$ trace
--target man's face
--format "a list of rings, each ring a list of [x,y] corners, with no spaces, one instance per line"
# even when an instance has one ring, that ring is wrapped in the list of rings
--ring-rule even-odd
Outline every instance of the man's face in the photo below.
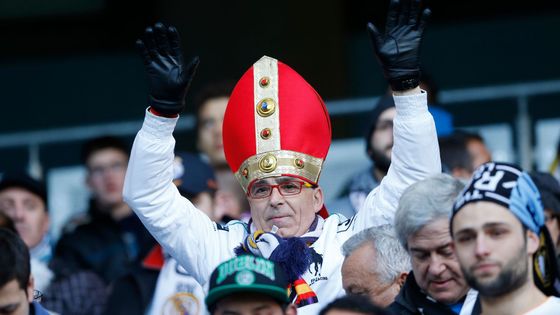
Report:
[[[412,262],[412,267],[415,279],[419,287],[430,296],[439,302],[446,304],[450,304],[455,303],[466,295],[469,288],[461,272],[460,267],[452,247],[452,241],[449,229],[449,221],[445,218],[441,218],[430,223],[408,238],[408,250],[411,256]]]
[[[477,169],[479,166],[490,161],[491,161],[491,156],[489,152],[484,143],[475,139],[473,139],[467,142],[467,150],[472,159],[472,164],[473,170]]]
[[[323,205],[323,195],[320,187],[314,188],[308,188],[303,186],[300,193],[296,195],[284,196],[280,193],[277,187],[273,188],[270,196],[259,199],[248,197],[251,212],[251,216],[257,228],[266,231],[270,231],[274,225],[279,228],[277,234],[282,237],[289,237],[300,236],[307,232],[309,228],[315,219],[316,213],[319,212]],[[259,185],[266,184],[273,185],[289,181],[301,181],[292,177],[277,177],[258,180],[252,185]]]
[[[6,188],[0,192],[0,211],[4,212],[7,216],[11,218],[15,225],[17,232],[29,248],[35,247],[43,238],[48,231],[49,227],[49,219],[44,201],[37,195],[23,188],[18,187]]]
[[[377,121],[375,129],[370,139],[371,150],[370,154],[373,158],[377,166],[388,169],[390,163],[393,143],[393,123],[396,113],[395,107],[391,107],[382,112]]]
[[[484,296],[500,296],[513,291],[523,285],[530,279],[529,272],[529,261],[538,246],[538,238],[533,232],[524,232],[521,223],[509,210],[502,206],[491,202],[482,201],[468,204],[456,214],[453,220],[453,234],[455,250],[465,276],[473,288],[477,289]]]
[[[116,206],[123,203],[122,194],[124,181],[128,160],[127,155],[118,149],[107,148],[95,152],[87,159],[86,166],[88,170],[87,183],[96,201],[101,207],[108,208]]]
[[[370,298],[373,303],[382,307],[387,307],[393,302],[401,287],[399,279],[395,279],[391,283],[386,283],[380,275],[375,270],[377,265],[376,258],[376,251],[372,243],[367,243],[356,249],[344,260],[341,271],[342,275],[343,287],[347,294],[362,295]]]
[[[293,315],[297,314],[297,310],[293,304],[290,304],[285,311],[282,308],[279,303],[272,298],[263,294],[253,293],[239,293],[223,298],[217,302],[215,311],[211,314],[216,315],[284,315],[282,314]]]
[[[19,284],[16,279],[13,279],[0,288],[0,315],[29,315],[29,305],[32,301],[33,293],[33,285],[29,286],[25,289],[20,288]]]
[[[198,116],[199,125],[198,130],[198,138],[197,143],[199,150],[208,156],[211,165],[215,167],[228,165],[226,163],[223,147],[222,130],[224,115],[229,97],[210,98],[202,105],[199,111]]]

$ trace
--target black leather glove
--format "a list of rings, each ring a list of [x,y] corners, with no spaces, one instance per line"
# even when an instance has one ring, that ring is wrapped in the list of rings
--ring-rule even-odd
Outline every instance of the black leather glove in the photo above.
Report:
[[[419,85],[420,73],[419,50],[425,25],[428,18],[431,13],[430,9],[424,9],[419,17],[420,5],[420,0],[391,0],[384,33],[380,33],[376,27],[370,22],[367,26],[369,35],[374,47],[376,56],[382,67],[386,78],[394,91],[400,91],[414,88]]]
[[[172,26],[167,27],[160,23],[156,23],[154,27],[150,27],[146,28],[144,36],[142,40],[137,40],[136,44],[142,55],[148,77],[149,93],[149,105],[157,112],[164,115],[175,115],[180,113],[185,107],[185,98],[191,82],[199,63],[198,57],[194,57],[188,66],[185,67],[180,46],[179,36],[177,30]]]

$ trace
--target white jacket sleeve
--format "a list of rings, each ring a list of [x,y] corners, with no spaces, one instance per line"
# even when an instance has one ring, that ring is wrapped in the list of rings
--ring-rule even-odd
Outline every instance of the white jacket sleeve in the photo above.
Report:
[[[135,138],[126,175],[123,194],[125,201],[135,212],[149,231],[168,253],[169,253],[202,284],[206,282],[214,267],[222,261],[233,256],[233,248],[241,243],[245,229],[241,224],[233,225],[229,228],[224,228],[211,221],[203,212],[194,207],[190,201],[181,196],[173,182],[173,164],[175,139],[171,136],[178,118],[159,117],[154,115],[147,111],[143,125]]]
[[[390,168],[378,187],[371,191],[359,212],[355,216],[353,226],[354,232],[373,226],[385,224],[394,224],[394,217],[401,194],[411,184],[430,176],[441,172],[441,166],[439,149],[434,121],[427,107],[427,93],[423,92],[419,95],[393,96],[396,108],[396,114],[393,124],[393,133],[394,141],[392,151]]]

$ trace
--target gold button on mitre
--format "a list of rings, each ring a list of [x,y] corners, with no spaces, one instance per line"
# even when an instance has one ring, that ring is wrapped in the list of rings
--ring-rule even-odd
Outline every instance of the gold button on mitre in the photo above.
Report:
[[[276,106],[276,104],[274,100],[270,98],[266,98],[258,102],[256,110],[260,117],[267,117],[271,115],[275,112]]]
[[[260,160],[259,165],[259,169],[264,172],[268,173],[273,171],[276,169],[277,165],[277,160],[275,156],[271,154],[267,154]]]

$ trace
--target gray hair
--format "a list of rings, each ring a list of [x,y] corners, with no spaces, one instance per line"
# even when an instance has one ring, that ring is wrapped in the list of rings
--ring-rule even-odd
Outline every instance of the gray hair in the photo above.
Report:
[[[353,252],[364,245],[369,243],[374,246],[376,254],[376,263],[373,267],[384,283],[392,283],[402,272],[408,272],[412,269],[409,254],[399,244],[393,226],[387,224],[379,226],[368,228],[357,233],[351,237],[343,244],[342,249],[343,254],[346,258]]]
[[[448,219],[451,217],[453,205],[456,198],[465,186],[464,183],[446,174],[439,174],[417,182],[406,188],[401,197],[399,203],[395,216],[395,228],[399,241],[404,248],[408,251],[408,238],[417,232],[425,226],[441,218]]]

